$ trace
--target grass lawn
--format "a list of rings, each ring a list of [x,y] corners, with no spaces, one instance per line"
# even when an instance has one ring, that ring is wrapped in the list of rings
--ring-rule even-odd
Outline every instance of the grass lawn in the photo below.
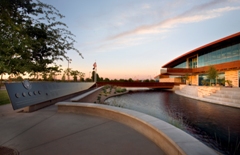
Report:
[[[10,102],[8,95],[6,90],[0,90],[0,105],[9,104]]]

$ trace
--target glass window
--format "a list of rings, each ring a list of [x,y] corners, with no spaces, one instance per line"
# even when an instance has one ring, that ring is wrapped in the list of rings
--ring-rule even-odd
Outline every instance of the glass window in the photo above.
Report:
[[[199,74],[198,79],[199,84],[198,82],[199,87],[200,86],[205,85],[207,85],[208,81],[207,79],[207,75],[205,74]]]
[[[225,85],[225,82],[224,84],[225,81],[224,82],[225,79],[225,73],[223,72],[219,73],[218,72],[217,83],[217,84],[221,85]]]
[[[191,57],[188,61],[188,68],[192,68],[192,60]]]
[[[189,68],[197,68],[197,57],[193,57],[188,59],[188,64]]]
[[[204,60],[204,56],[202,55],[198,57],[198,67],[200,67],[204,66],[204,62],[203,64]]]
[[[198,79],[200,87],[202,85],[209,85],[210,84],[210,80],[207,78],[207,74],[199,74],[199,81]],[[224,85],[225,75],[225,73],[223,72],[219,73],[218,74],[217,80],[213,80],[211,83],[222,85]],[[240,72],[239,70],[239,74],[240,76]]]
[[[221,59],[221,50],[217,50],[216,53],[216,55],[217,59]]]
[[[189,60],[175,66],[174,68],[188,68],[186,67],[193,68],[207,66],[217,64],[234,61],[239,60],[240,60],[240,43],[237,44],[213,51],[206,51],[202,53],[197,57],[192,57],[188,59]]]
[[[225,62],[231,62],[231,57],[228,57]]]
[[[218,59],[215,59],[213,62],[213,64],[218,64]]]
[[[232,61],[240,60],[239,59],[239,54],[238,45],[240,44],[235,44],[237,45],[233,45],[232,48]]]
[[[234,57],[239,55],[238,48],[238,46],[237,45],[233,45],[232,48],[232,56]]]
[[[204,57],[204,62],[207,62],[208,60],[208,54],[205,54]]]
[[[231,61],[235,61],[238,60],[238,56],[235,56],[231,58]]]
[[[230,46],[226,48],[226,50],[227,58],[233,57],[232,56],[232,52],[231,47],[233,46]]]
[[[172,68],[186,68],[186,62],[184,62],[180,64]]]
[[[221,54],[222,59],[226,59],[227,57],[227,53],[226,49],[222,49]]]
[[[212,52],[211,55],[211,60],[216,60],[217,58],[217,53],[216,52]]]

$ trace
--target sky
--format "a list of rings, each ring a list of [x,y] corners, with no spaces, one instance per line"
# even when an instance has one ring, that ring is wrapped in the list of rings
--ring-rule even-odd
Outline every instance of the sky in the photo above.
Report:
[[[68,25],[68,29],[75,35],[76,42],[75,47],[83,54],[84,60],[74,51],[68,51],[68,55],[72,61],[69,65],[71,69],[80,71],[84,73],[86,78],[90,77],[93,67],[95,61],[97,64],[97,72],[100,77],[114,79],[151,79],[158,75],[162,66],[177,57],[185,53],[198,47],[240,31],[240,0],[203,0],[199,1],[187,0],[40,0],[40,1],[53,6],[59,10],[65,17],[62,21]],[[65,70],[68,66],[68,62],[65,60],[57,63]]]

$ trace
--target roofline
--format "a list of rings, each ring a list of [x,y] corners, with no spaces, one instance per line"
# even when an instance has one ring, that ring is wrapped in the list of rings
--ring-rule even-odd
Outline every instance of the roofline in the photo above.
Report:
[[[180,57],[178,57],[174,59],[162,66],[162,68],[168,68],[169,65],[175,61],[181,58],[194,53],[207,47],[210,47],[211,46],[219,43],[230,39],[235,37],[240,36],[240,32],[236,32],[238,33],[235,33],[226,37],[222,38],[217,40],[204,45],[199,47],[184,54],[179,56]]]

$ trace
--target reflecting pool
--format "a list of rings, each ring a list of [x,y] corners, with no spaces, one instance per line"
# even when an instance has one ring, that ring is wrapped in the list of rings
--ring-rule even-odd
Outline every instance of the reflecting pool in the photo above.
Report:
[[[180,96],[171,91],[157,90],[149,90],[147,91],[131,92],[127,94],[110,98],[106,100],[106,104],[130,109],[145,113],[158,118],[171,124],[179,128],[193,136],[201,141],[210,147],[224,154],[233,154],[237,155],[240,154],[240,109],[223,106],[219,105],[196,100]]]

